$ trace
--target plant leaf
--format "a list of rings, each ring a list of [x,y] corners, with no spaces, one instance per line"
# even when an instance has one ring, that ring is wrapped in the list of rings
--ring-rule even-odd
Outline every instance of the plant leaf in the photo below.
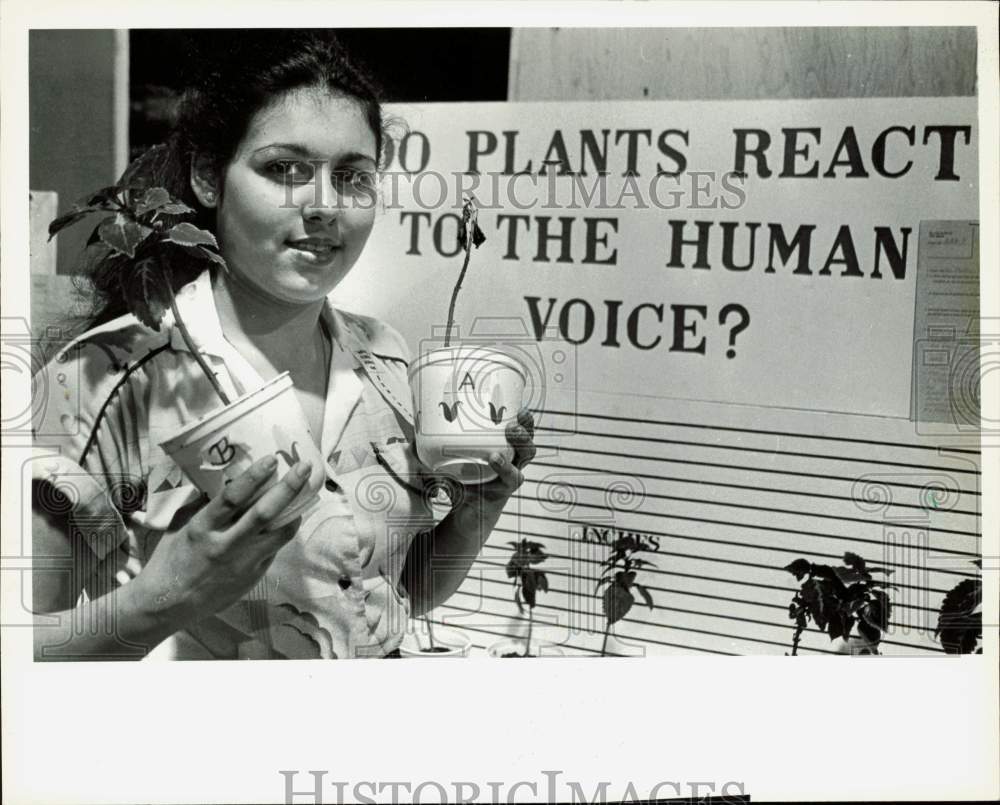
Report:
[[[859,555],[852,552],[845,552],[843,558],[844,564],[852,568],[861,573],[866,573],[866,561]]]
[[[522,574],[522,593],[525,601],[529,607],[534,608],[536,604],[536,596],[537,578],[534,572],[529,571]]]
[[[514,600],[517,606],[519,614],[523,615],[524,611],[519,590],[515,589]]]
[[[863,619],[858,622],[858,631],[860,635],[870,642],[877,644],[881,637],[881,632],[879,629]]]
[[[173,226],[167,233],[167,239],[171,242],[183,246],[191,246],[206,245],[218,248],[217,241],[212,233],[200,228],[189,222],[183,222]]]
[[[631,608],[634,602],[634,598],[631,593],[616,582],[605,590],[602,600],[604,612],[609,624],[613,624],[623,618]]]
[[[935,636],[939,636],[944,652],[952,654],[965,654],[973,651],[982,631],[982,614],[975,611],[982,603],[982,580],[969,578],[961,581],[947,593],[940,607]]]
[[[154,258],[145,258],[121,273],[121,285],[124,297],[130,311],[144,324],[158,332],[164,315],[169,306],[166,287],[166,279]]]
[[[94,207],[86,207],[84,208],[75,208],[50,222],[48,229],[49,241],[60,231],[94,212],[100,211],[102,208]]]
[[[650,609],[650,610],[654,609],[654,606],[651,594],[643,585],[636,583],[634,586],[639,592],[643,599]]]
[[[810,574],[812,566],[810,562],[803,558],[799,558],[783,568],[794,575],[799,582],[805,577]]]
[[[188,254],[197,259],[202,260],[210,260],[222,266],[226,265],[224,258],[219,254],[210,248],[204,245],[192,246],[184,246],[171,242],[172,245],[183,250]]]
[[[120,186],[115,185],[102,188],[95,192],[89,194],[79,201],[75,206],[80,208],[87,207],[91,207],[99,209],[117,209],[120,190]]]
[[[486,241],[486,237],[476,221],[473,225],[472,239],[474,244],[477,248]]]
[[[140,224],[120,212],[114,216],[106,219],[100,224],[98,231],[101,240],[114,250],[131,258],[135,257],[136,248],[155,230],[149,227]]]
[[[157,144],[148,149],[128,165],[118,182],[118,187],[127,187],[138,190],[148,188],[149,176],[161,175],[161,169],[170,156],[168,147],[164,144]]]
[[[141,216],[160,209],[171,203],[172,199],[168,191],[161,187],[151,187],[146,190],[137,202],[135,206],[135,212],[136,216]]]

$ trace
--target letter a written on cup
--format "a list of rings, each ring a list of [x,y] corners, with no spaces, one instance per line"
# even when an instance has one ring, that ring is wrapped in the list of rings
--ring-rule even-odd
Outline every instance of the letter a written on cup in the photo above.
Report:
[[[470,373],[467,372],[459,386],[459,390],[463,388],[467,385],[475,392],[475,386]]]

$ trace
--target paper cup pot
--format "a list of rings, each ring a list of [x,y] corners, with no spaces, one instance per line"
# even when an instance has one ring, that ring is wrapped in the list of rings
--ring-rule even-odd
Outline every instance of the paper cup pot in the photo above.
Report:
[[[311,460],[312,468],[308,483],[272,524],[276,529],[305,513],[316,501],[325,476],[323,460],[308,429],[289,374],[285,372],[258,389],[188,425],[160,445],[198,488],[212,499],[219,494],[227,482],[241,475],[256,461],[268,455],[278,458],[278,467],[269,483],[258,493],[258,497],[278,482],[290,468],[300,460]]]
[[[433,631],[434,635],[433,646],[429,634],[418,630],[407,634],[404,638],[399,648],[401,656],[405,658],[449,658],[468,657],[471,645],[471,641],[467,636],[455,629],[444,626],[436,626]]]
[[[510,460],[515,454],[506,437],[507,424],[515,420],[522,403],[526,380],[526,371],[519,361],[502,352],[485,347],[463,346],[433,350],[423,355],[410,366],[409,375],[415,410],[416,450],[420,459],[434,472],[447,475],[464,484],[478,484],[492,480],[498,476],[488,463],[491,453],[500,453]]]

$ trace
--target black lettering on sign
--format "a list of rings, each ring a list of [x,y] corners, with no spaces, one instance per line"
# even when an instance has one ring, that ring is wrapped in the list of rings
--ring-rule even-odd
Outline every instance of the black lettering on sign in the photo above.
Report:
[[[208,449],[210,463],[215,466],[223,466],[229,463],[234,457],[237,449],[228,443],[228,437],[224,437],[212,445]]]

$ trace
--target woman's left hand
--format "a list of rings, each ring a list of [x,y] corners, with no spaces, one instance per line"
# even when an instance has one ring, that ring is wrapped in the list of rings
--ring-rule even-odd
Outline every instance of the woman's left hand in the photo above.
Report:
[[[477,486],[464,488],[466,498],[471,493],[474,499],[478,498],[479,502],[502,507],[510,497],[524,482],[523,468],[535,457],[537,451],[533,442],[534,434],[534,421],[532,413],[526,409],[522,409],[514,420],[506,427],[506,435],[508,442],[514,450],[513,460],[509,460],[500,453],[492,454],[489,461],[490,465],[498,475],[496,479]]]

